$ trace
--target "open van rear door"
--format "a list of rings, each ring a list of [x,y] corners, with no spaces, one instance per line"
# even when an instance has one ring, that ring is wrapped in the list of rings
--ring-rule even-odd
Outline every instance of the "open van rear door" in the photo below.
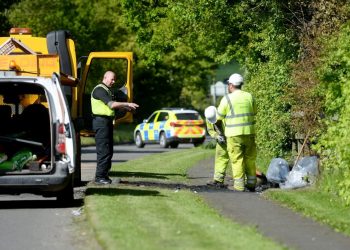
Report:
[[[69,172],[73,173],[78,166],[76,166],[76,157],[77,147],[76,142],[75,131],[74,127],[68,107],[67,101],[58,77],[56,74],[53,74],[52,79],[54,82],[57,89],[58,96],[54,95],[53,94],[55,115],[54,119],[56,120],[55,129],[54,133],[56,137],[55,144],[56,151],[59,151],[58,147],[64,147],[66,156],[66,160],[69,161]]]
[[[85,63],[85,66],[82,72],[78,95],[78,116],[83,118],[84,123],[82,132],[80,134],[88,136],[93,134],[92,129],[91,94],[94,87],[98,84],[102,82],[103,76],[106,71],[110,70],[116,73],[116,81],[113,87],[112,91],[114,94],[116,101],[123,101],[132,102],[133,98],[133,76],[132,72],[133,56],[133,52],[91,52]],[[133,117],[131,112],[126,112],[122,113],[117,110],[115,119],[116,123],[128,123],[133,121]]]

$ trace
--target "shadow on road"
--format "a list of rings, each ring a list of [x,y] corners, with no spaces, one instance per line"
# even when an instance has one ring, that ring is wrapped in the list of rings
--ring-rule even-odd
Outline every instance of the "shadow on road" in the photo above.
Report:
[[[67,208],[71,207],[73,208],[80,207],[84,204],[83,199],[75,199],[73,203],[68,205],[66,205],[62,204],[55,200],[14,200],[0,201],[0,210],[3,209],[25,209],[32,208],[30,209],[55,208]]]
[[[110,196],[130,195],[135,196],[164,196],[157,191],[152,190],[132,189],[128,189],[120,188],[120,186],[117,187],[119,188],[115,188],[107,187],[109,188],[93,187],[89,187],[86,192],[86,195],[92,195],[96,194]]]
[[[141,178],[145,178],[164,179],[168,179],[167,175],[168,176],[182,176],[179,174],[170,173],[166,173],[158,174],[160,173],[142,172],[133,172],[115,171],[111,171],[109,174],[109,176],[114,177],[123,177],[125,178],[130,177]]]
[[[127,149],[123,150],[117,149],[119,150],[113,150],[113,153],[123,153],[140,154],[150,154],[150,151],[148,150],[141,150],[143,149],[137,150],[133,150]],[[81,153],[86,154],[91,154],[96,153],[96,149],[95,148],[87,149],[82,148],[81,151]],[[151,153],[161,153],[165,152],[165,150],[152,150]],[[171,150],[175,150],[177,149],[173,149]]]

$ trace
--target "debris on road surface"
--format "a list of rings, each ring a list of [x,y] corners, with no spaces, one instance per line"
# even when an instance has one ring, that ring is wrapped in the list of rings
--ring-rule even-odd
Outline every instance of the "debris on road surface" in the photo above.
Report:
[[[83,207],[80,208],[76,210],[73,210],[72,213],[72,215],[76,216],[80,216],[81,215],[83,211]]]

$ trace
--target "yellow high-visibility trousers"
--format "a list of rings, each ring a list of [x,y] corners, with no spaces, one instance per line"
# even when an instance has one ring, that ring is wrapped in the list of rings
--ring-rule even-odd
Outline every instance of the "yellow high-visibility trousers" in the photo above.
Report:
[[[226,144],[222,144],[216,143],[216,153],[215,157],[214,176],[214,181],[220,182],[223,183],[226,174],[226,170],[228,166],[229,161],[229,157]]]
[[[255,188],[256,182],[256,159],[257,153],[255,139],[255,135],[240,135],[226,138],[227,144],[227,148],[230,160],[231,160],[234,184],[233,188],[236,190],[243,191],[246,183],[247,188],[251,189]]]

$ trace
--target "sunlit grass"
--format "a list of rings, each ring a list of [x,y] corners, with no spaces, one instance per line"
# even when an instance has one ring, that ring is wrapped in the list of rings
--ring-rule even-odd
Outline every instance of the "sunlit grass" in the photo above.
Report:
[[[161,182],[184,183],[188,182],[187,176],[187,170],[201,160],[207,159],[214,156],[215,152],[214,150],[203,149],[199,148],[195,148],[191,149],[177,150],[174,152],[166,152],[158,154],[149,155],[145,157],[126,162],[121,164],[113,165],[110,176],[127,177],[129,181],[152,181]]]
[[[188,170],[202,160],[214,156],[215,151],[201,148],[195,148],[188,150],[180,150],[153,155],[119,164],[113,166],[111,174],[121,177],[129,182],[129,184],[118,185],[107,188],[99,187],[88,187],[85,205],[88,219],[95,232],[100,244],[106,249],[217,249],[256,249],[258,244],[259,249],[284,249],[283,247],[262,236],[253,228],[239,225],[223,217],[207,205],[197,193],[188,189],[177,189],[171,183],[187,183],[186,174]],[[142,185],[142,183],[153,183],[153,185]]]
[[[188,190],[165,189],[150,187],[119,186],[115,188],[100,189],[90,189],[86,198],[86,208],[90,222],[94,228],[99,241],[105,249],[208,249],[258,249],[283,249],[278,244],[260,235],[254,228],[240,225],[221,216],[204,202],[199,195]]]

